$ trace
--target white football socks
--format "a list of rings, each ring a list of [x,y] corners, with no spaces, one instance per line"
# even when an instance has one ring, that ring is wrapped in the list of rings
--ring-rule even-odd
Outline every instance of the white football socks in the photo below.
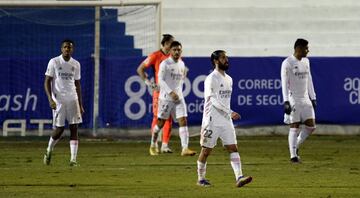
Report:
[[[305,140],[315,129],[315,127],[304,126],[299,135],[297,138],[297,146],[295,147],[299,148],[299,147]]]
[[[233,152],[231,153],[230,154],[230,162],[235,175],[235,179],[237,180],[240,176],[243,176],[241,162],[240,156],[238,152]]]
[[[78,149],[78,140],[70,140],[70,144],[71,160],[69,161],[76,161]]]
[[[155,125],[153,128],[152,132],[151,143],[152,148],[153,146],[157,146],[157,142],[159,133],[161,129],[157,126],[159,125]]]
[[[290,153],[290,157],[292,158],[297,156],[296,152],[297,146],[296,148],[297,142],[297,138],[299,129],[297,128],[290,128],[288,136],[289,149]]]
[[[60,139],[60,138],[56,140],[54,140],[50,135],[50,138],[48,144],[47,151],[49,152],[53,150],[54,148],[54,147]]]
[[[179,134],[181,141],[182,148],[183,150],[188,148],[189,136],[188,127],[186,126],[182,126],[184,127],[179,127]]]
[[[168,148],[168,144],[166,143],[162,143],[161,148],[162,149]]]
[[[198,181],[205,179],[206,173],[206,163],[203,163],[199,161],[197,161],[197,167],[198,177]]]

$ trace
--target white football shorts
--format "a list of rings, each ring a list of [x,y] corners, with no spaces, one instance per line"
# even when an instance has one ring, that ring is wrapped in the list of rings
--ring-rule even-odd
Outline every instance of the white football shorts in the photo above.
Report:
[[[78,100],[71,100],[69,101],[56,101],[56,110],[53,110],[53,127],[64,127],[65,125],[65,120],[67,120],[69,124],[77,124],[82,123],[82,117],[80,111],[80,106],[79,108]]]
[[[185,100],[183,99],[178,102],[174,103],[176,102],[165,100],[159,99],[158,102],[158,118],[164,119],[168,119],[170,115],[174,118],[178,119],[182,117],[187,117],[187,112]]]
[[[315,119],[315,113],[312,104],[308,102],[302,101],[297,102],[299,101],[294,102],[292,101],[290,102],[292,110],[290,115],[285,114],[284,117],[284,123],[288,124],[300,122],[303,122],[309,119]]]
[[[206,127],[201,129],[200,138],[200,144],[202,147],[213,148],[216,146],[219,137],[222,141],[223,146],[228,145],[237,144],[237,142],[235,130],[232,120],[228,120],[227,122],[222,122],[221,125],[215,125],[211,119],[209,123]]]

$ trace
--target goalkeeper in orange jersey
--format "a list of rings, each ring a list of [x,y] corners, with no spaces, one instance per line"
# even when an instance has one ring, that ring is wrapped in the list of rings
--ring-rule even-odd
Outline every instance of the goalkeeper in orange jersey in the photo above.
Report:
[[[151,132],[157,124],[158,120],[158,101],[159,95],[158,76],[159,66],[162,61],[169,57],[170,46],[174,39],[172,35],[168,34],[164,34],[161,42],[162,48],[152,53],[138,66],[137,71],[138,75],[142,78],[147,86],[151,87],[153,91],[152,106],[153,114],[153,118],[151,126]],[[162,140],[161,153],[172,153],[172,151],[169,147],[169,142],[171,134],[172,124],[172,117],[169,117],[165,122],[164,126],[162,130],[163,131]],[[149,151],[150,155],[158,155],[160,152],[157,141],[155,142],[151,141],[151,145]],[[145,70],[151,67],[154,73],[155,82],[151,82],[147,77]],[[154,135],[152,131],[152,140]]]

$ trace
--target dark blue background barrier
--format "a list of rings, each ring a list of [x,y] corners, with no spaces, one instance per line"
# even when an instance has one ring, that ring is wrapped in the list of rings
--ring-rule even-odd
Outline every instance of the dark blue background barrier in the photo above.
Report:
[[[280,77],[280,68],[283,57],[259,57],[249,58],[238,57],[230,59],[230,68],[228,73],[233,77],[232,109],[242,114],[242,119],[236,122],[237,125],[265,125],[282,124],[283,116]],[[99,127],[149,127],[152,118],[150,90],[142,83],[136,72],[136,68],[144,58],[140,57],[132,58],[101,58],[100,79],[100,91]],[[359,70],[360,58],[330,58],[310,57],[311,68],[318,104],[316,111],[317,122],[331,124],[360,124],[360,119],[358,115],[360,111],[360,68]],[[0,125],[7,119],[51,119],[51,112],[43,88],[44,74],[49,59],[42,59],[0,58],[0,64],[2,71],[0,75]],[[190,69],[185,87],[185,92],[189,115],[188,119],[190,125],[200,125],[202,116],[202,103],[203,81],[205,77],[211,70],[209,58],[184,58],[185,63]],[[93,60],[89,58],[82,58],[78,59],[82,65],[82,87],[85,110],[83,127],[87,128],[92,127],[93,85]]]
[[[264,125],[283,124],[283,115],[280,74],[281,63],[284,57],[242,58],[230,58],[230,65],[229,73],[233,79],[232,109],[242,114],[242,119],[234,124],[241,125]],[[311,62],[311,68],[318,104],[316,111],[317,123],[332,124],[360,124],[360,118],[356,115],[360,113],[360,69],[358,69],[360,58],[332,58],[312,57]],[[105,61],[106,73],[102,73],[103,78],[110,79],[103,85],[106,93],[109,89],[113,95],[104,96],[102,102],[102,111],[100,119],[100,126],[130,127],[139,126],[148,126],[151,121],[151,101],[150,92],[136,75],[135,69],[142,59],[109,59]],[[189,114],[188,120],[190,125],[200,125],[202,115],[202,96],[204,75],[209,74],[211,67],[208,58],[184,58],[185,63],[190,69],[188,77],[190,79],[185,87],[186,92],[191,91],[186,96]]]
[[[38,127],[30,124],[30,119],[52,119],[52,115],[46,95],[44,91],[44,85],[45,73],[49,59],[34,58],[29,60],[24,58],[0,58],[0,65],[2,72],[0,72],[0,118],[1,128],[4,121],[8,119],[26,119],[27,121],[28,128],[36,128]],[[84,106],[86,112],[84,115],[84,127],[91,127],[92,123],[93,93],[93,58],[83,58],[81,59],[77,59],[81,64],[81,74],[82,94]]]

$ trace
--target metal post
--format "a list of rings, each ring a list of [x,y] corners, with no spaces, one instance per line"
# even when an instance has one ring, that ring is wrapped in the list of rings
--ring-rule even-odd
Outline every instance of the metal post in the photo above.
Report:
[[[101,7],[96,5],[95,10],[95,20],[94,49],[94,93],[93,100],[94,98],[93,105],[93,131],[92,129],[93,136],[96,136],[96,132],[98,125],[99,105],[99,77],[100,57],[100,11]]]
[[[156,46],[158,50],[159,49],[161,48],[161,43],[160,45],[162,34],[162,3],[161,1],[157,4],[156,9],[156,15],[157,19],[156,22],[157,20],[156,27],[157,42]]]

